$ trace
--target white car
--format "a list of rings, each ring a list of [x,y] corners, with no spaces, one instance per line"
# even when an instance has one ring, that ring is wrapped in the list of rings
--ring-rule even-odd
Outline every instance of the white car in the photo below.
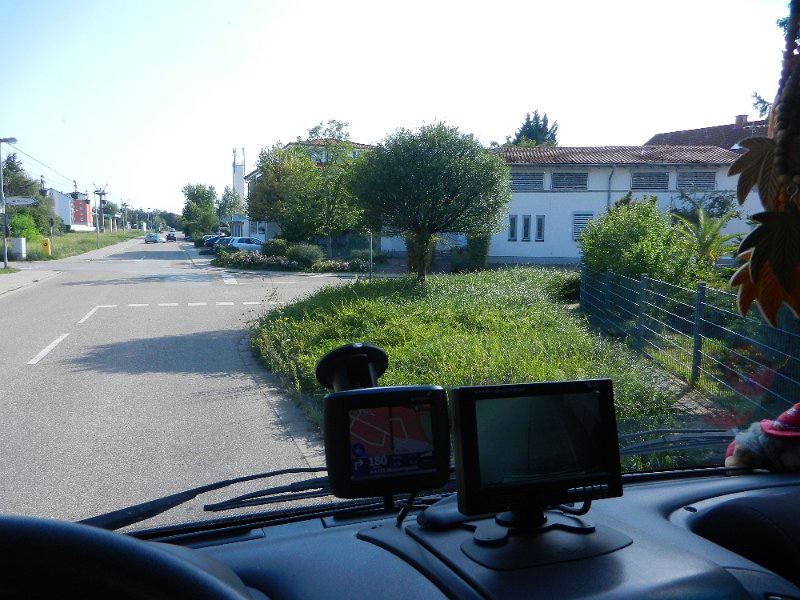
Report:
[[[166,239],[163,235],[156,233],[148,233],[145,237],[145,243],[166,243]]]
[[[234,248],[239,251],[247,252],[260,253],[264,242],[256,238],[240,237],[234,237],[225,245],[229,248]]]

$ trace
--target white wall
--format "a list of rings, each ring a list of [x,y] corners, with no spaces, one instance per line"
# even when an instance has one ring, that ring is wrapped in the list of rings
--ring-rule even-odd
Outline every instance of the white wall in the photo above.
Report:
[[[512,169],[545,172],[543,191],[527,192],[514,192],[504,221],[505,229],[492,237],[488,259],[492,263],[520,262],[549,263],[575,263],[579,261],[580,255],[577,242],[573,240],[573,213],[592,213],[596,219],[631,189],[631,171],[642,172],[645,167],[582,167],[578,165],[560,170],[574,172],[588,172],[587,191],[555,191],[551,189],[553,167],[537,166],[520,167],[511,164]],[[680,193],[677,189],[678,166],[666,167],[661,166],[646,170],[669,173],[668,190],[656,191],[634,191],[633,199],[640,199],[644,196],[657,196],[659,208],[666,211],[679,204]],[[751,215],[763,210],[756,193],[751,193],[742,209],[744,218],[731,221],[725,229],[726,233],[747,233],[751,229],[746,220]],[[688,165],[680,169],[690,171],[716,171],[716,192],[735,192],[737,177],[727,175],[728,166],[714,167]],[[545,215],[544,241],[535,241],[536,215]],[[526,214],[531,216],[531,241],[522,241],[523,218]],[[517,241],[509,241],[509,215],[517,215]]]

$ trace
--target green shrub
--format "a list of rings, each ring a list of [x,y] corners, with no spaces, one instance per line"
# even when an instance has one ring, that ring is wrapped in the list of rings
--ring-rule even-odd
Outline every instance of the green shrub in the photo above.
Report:
[[[369,249],[355,249],[351,251],[350,256],[351,260],[354,259],[362,260],[368,264],[370,254]],[[373,252],[372,259],[374,264],[384,264],[387,259],[387,254],[380,252]]]
[[[467,271],[469,267],[469,258],[467,252],[466,247],[462,246],[452,247],[450,252],[451,268],[451,272],[458,273]]]
[[[578,241],[584,262],[589,269],[603,272],[608,270],[634,278],[646,273],[653,278],[677,285],[694,285],[698,280],[708,278],[708,269],[697,260],[697,255],[690,237],[683,234],[672,222],[671,216],[660,211],[656,205],[655,198],[646,198],[641,201],[622,202],[595,220],[588,223]]]
[[[314,264],[323,260],[324,256],[322,249],[315,245],[307,244],[292,244],[286,251],[285,256],[289,261],[298,263],[301,268],[310,269]]]
[[[262,270],[297,271],[299,267],[298,263],[290,261],[285,257],[275,256],[270,256],[249,252],[237,252],[224,252],[214,258],[210,263],[215,266]]]
[[[25,238],[30,242],[36,242],[42,237],[36,226],[33,217],[27,214],[12,214],[8,216],[8,225],[10,237]]]
[[[273,238],[266,241],[263,245],[262,254],[272,256],[286,256],[289,244],[286,240],[278,238]]]
[[[310,269],[314,272],[345,272],[349,271],[349,261],[331,260],[323,260],[315,263]]]
[[[466,250],[468,258],[468,269],[473,271],[485,269],[487,265],[489,248],[491,240],[491,236],[468,236]]]

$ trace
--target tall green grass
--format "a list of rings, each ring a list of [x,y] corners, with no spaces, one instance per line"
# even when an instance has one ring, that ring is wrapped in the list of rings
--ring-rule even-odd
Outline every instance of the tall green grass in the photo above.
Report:
[[[108,246],[143,235],[142,231],[131,230],[124,232],[103,232],[99,234],[99,247],[98,243],[98,235],[94,232],[68,232],[54,236],[51,256],[47,256],[42,249],[41,241],[29,242],[26,245],[27,260],[33,260],[38,261],[59,259],[82,254],[100,248]]]
[[[435,384],[448,388],[465,385],[492,384],[609,377],[614,381],[618,419],[657,424],[667,419],[674,401],[663,384],[664,376],[645,361],[629,351],[622,342],[609,341],[591,330],[581,315],[570,309],[561,296],[575,286],[575,273],[539,268],[516,268],[504,270],[444,276],[430,276],[422,283],[413,278],[379,280],[325,288],[308,298],[262,316],[253,333],[252,342],[271,371],[286,377],[297,390],[319,401],[326,391],[314,379],[315,362],[328,350],[351,342],[369,342],[382,347],[389,355],[389,367],[380,380],[381,385]]]

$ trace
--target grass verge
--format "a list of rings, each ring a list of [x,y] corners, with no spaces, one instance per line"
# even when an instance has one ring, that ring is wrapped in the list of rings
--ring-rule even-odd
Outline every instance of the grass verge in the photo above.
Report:
[[[26,243],[27,260],[54,260],[82,254],[100,248],[116,244],[126,240],[142,236],[143,232],[136,230],[124,232],[103,232],[98,235],[94,232],[69,232],[54,236],[52,251],[52,256],[47,256],[42,250],[40,241]]]
[[[373,343],[383,348],[389,356],[389,367],[380,381],[381,385],[433,384],[449,388],[457,386],[609,377],[614,381],[618,419],[656,426],[668,420],[676,398],[662,385],[664,376],[647,361],[636,356],[621,342],[607,340],[590,329],[581,315],[570,310],[562,297],[574,287],[576,273],[540,268],[517,268],[447,276],[431,276],[421,283],[412,278],[379,280],[327,287],[305,299],[264,315],[256,325],[251,341],[269,370],[286,378],[295,389],[318,403],[326,392],[314,379],[315,362],[331,348],[358,341]]]

